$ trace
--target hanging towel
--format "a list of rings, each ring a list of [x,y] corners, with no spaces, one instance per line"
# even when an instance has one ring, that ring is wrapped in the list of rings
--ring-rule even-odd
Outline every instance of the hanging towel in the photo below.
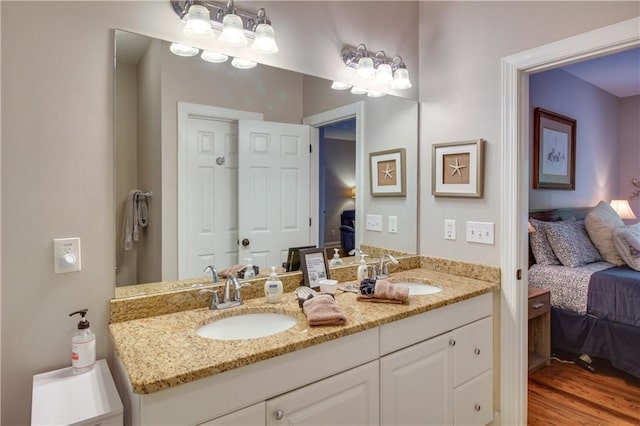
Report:
[[[122,248],[128,251],[133,249],[133,243],[139,239],[139,227],[145,228],[148,224],[148,198],[141,190],[131,190],[128,195],[125,203],[121,244]]]

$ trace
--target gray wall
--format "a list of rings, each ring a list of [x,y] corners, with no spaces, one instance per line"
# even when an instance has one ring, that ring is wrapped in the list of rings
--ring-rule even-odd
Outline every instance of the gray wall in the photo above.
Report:
[[[628,198],[635,188],[629,183],[632,178],[640,178],[640,95],[627,97],[620,99],[620,116],[619,127],[620,149],[619,162],[620,168],[618,190],[615,195],[615,198],[620,199]],[[640,197],[630,200],[630,206],[635,211],[636,216],[640,218]]]

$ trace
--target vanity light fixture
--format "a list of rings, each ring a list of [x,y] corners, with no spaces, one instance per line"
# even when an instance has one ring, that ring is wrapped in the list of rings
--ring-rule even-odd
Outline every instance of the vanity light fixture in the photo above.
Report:
[[[346,90],[351,89],[352,85],[349,84],[336,81],[335,81],[333,82],[332,83],[331,88],[335,90]]]
[[[177,56],[188,57],[194,56],[198,54],[199,49],[186,45],[178,43],[172,43],[170,46],[170,51]]]
[[[368,51],[364,43],[355,47],[348,46],[342,49],[341,55],[343,62],[347,67],[356,71],[356,78],[364,80],[363,84],[366,86],[370,83],[379,86],[374,89],[368,90],[364,89],[356,90],[357,94],[367,94],[372,97],[385,95],[383,91],[385,87],[402,90],[408,89],[412,87],[409,77],[409,74],[405,64],[400,56],[396,56],[392,58],[388,57],[382,50],[375,53]],[[336,90],[344,90],[334,86],[337,82],[331,85]],[[353,88],[351,93],[355,93]]]
[[[270,54],[278,52],[274,31],[270,21],[267,17],[265,9],[261,8],[255,13],[246,12],[235,8],[233,0],[229,0],[225,3],[219,3],[212,1],[182,0],[170,0],[173,9],[180,19],[186,22],[184,30],[185,34],[200,38],[215,38],[214,30],[222,33],[218,41],[231,46],[245,46],[249,43],[249,39],[253,40],[252,49],[261,53]]]
[[[351,89],[351,93],[353,94],[360,95],[367,94],[368,92],[368,90],[364,88],[356,86],[353,86]]]
[[[223,63],[227,61],[228,60],[228,56],[224,54],[218,52],[205,50],[201,52],[201,57],[204,61],[214,63]]]
[[[240,58],[235,57],[231,62],[231,65],[236,68],[239,69],[251,69],[257,66],[257,62],[246,59]]]

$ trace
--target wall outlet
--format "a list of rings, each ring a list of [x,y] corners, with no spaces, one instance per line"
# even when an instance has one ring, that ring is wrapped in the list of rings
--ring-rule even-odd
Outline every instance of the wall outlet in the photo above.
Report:
[[[64,273],[81,271],[81,259],[80,240],[79,236],[74,238],[53,239],[54,273]]]
[[[382,215],[373,215],[367,214],[366,217],[366,230],[377,231],[382,232]]]
[[[456,220],[446,219],[444,222],[444,226],[445,234],[444,236],[445,240],[456,240]]]
[[[398,231],[397,226],[398,228],[398,217],[396,216],[389,216],[388,223],[388,232],[391,233],[397,233]]]
[[[486,222],[478,222],[468,221],[466,224],[466,238],[467,242],[472,242],[484,244],[494,244],[494,223]]]

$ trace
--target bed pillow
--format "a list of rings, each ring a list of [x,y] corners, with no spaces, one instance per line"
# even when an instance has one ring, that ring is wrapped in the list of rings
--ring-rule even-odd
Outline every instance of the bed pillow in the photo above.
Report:
[[[638,224],[625,226],[614,229],[613,234],[614,245],[622,258],[628,266],[635,270],[640,271],[640,223]]]
[[[589,236],[591,240],[600,253],[603,259],[608,262],[617,265],[623,265],[624,261],[617,251],[613,241],[613,230],[619,227],[623,227],[625,224],[613,208],[606,201],[600,201],[587,215],[585,219],[585,225]]]
[[[530,219],[529,221],[534,229],[534,232],[529,233],[530,245],[537,264],[544,265],[560,265],[560,262],[554,252],[547,238],[544,227],[549,222],[546,222],[534,219]]]
[[[550,222],[545,225],[545,233],[554,252],[557,257],[564,266],[575,267],[583,266],[587,264],[602,260],[600,254],[590,240],[584,225],[576,222],[563,221],[561,222]]]

